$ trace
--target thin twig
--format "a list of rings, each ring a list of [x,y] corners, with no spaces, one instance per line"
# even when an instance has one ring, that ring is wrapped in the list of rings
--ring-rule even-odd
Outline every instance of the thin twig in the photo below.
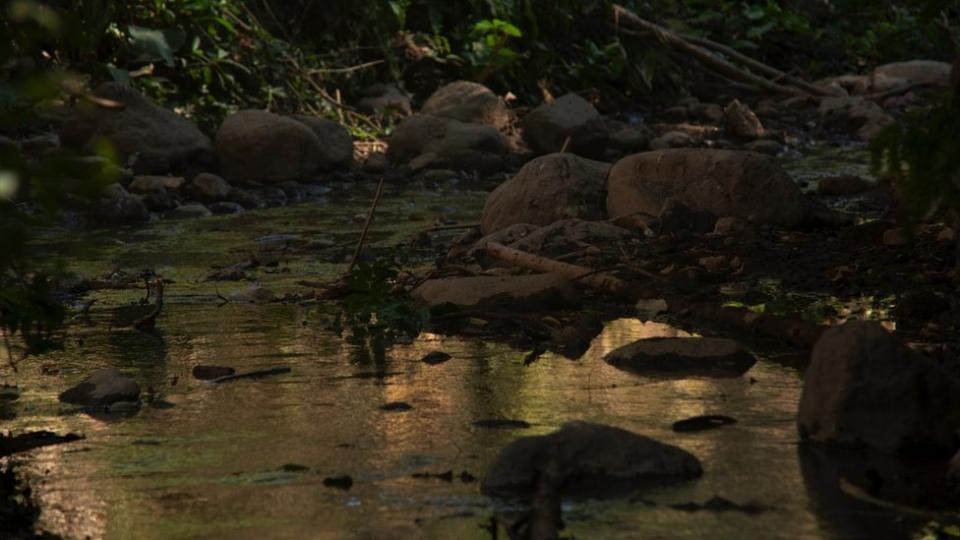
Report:
[[[352,66],[340,68],[315,68],[307,71],[308,74],[319,74],[342,73],[348,73],[375,66],[386,62],[382,59],[368,62]]]
[[[374,214],[382,193],[385,177],[382,176],[378,184],[375,195],[367,216],[366,221],[359,240],[356,247],[346,274],[348,276],[351,274],[356,264],[366,239],[368,231],[373,219]]]

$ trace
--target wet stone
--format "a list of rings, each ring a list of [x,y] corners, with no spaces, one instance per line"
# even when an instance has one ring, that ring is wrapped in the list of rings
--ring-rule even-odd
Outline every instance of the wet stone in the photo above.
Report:
[[[95,371],[77,385],[66,390],[60,394],[58,398],[61,402],[85,406],[108,406],[116,402],[139,402],[140,387],[135,381],[113,368],[106,368]]]
[[[233,367],[210,365],[198,365],[193,367],[192,372],[193,377],[199,380],[210,380],[234,374],[236,371]]]
[[[605,361],[615,367],[641,375],[652,376],[682,377],[686,376],[737,377],[749,370],[757,360],[734,340],[719,338],[651,338],[637,341],[619,348],[606,355]]]
[[[380,410],[388,412],[403,412],[408,411],[414,409],[411,405],[405,402],[399,401],[395,402],[390,402],[380,406]]]
[[[672,430],[679,433],[694,432],[715,429],[727,425],[737,424],[737,420],[731,417],[723,415],[699,415],[672,423]]]
[[[481,491],[488,496],[509,497],[523,497],[532,495],[536,487],[536,482],[551,460],[555,461],[557,471],[563,471],[562,478],[557,479],[565,495],[578,496],[613,496],[644,488],[662,486],[698,478],[704,472],[697,458],[683,449],[615,427],[583,422],[573,422],[564,425],[561,429],[547,435],[518,438],[503,448],[482,482]]]
[[[353,484],[353,479],[347,475],[340,475],[342,476],[326,477],[323,481],[323,485],[329,487],[345,490],[349,490]]]
[[[451,355],[442,351],[434,351],[425,355],[420,361],[429,365],[437,365],[445,362],[451,359],[453,357]]]

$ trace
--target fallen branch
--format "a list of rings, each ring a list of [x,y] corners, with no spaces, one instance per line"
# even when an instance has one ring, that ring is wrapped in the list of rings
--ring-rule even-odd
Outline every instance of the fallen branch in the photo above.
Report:
[[[243,379],[256,379],[274,375],[284,374],[291,372],[291,368],[287,367],[274,367],[276,368],[271,368],[242,373],[238,373],[224,376],[209,380],[209,384],[218,384]]]
[[[799,93],[812,93],[816,95],[824,95],[820,91],[813,93],[807,87],[816,88],[805,83],[796,87],[788,87],[756,75],[732,63],[725,61],[700,44],[696,44],[686,37],[643,19],[619,4],[613,4],[614,18],[618,31],[623,31],[619,26],[620,21],[624,21],[641,32],[655,36],[659,41],[672,49],[692,57],[725,78],[761,88],[777,94],[792,95]],[[737,53],[725,47],[724,55],[729,51],[735,53],[732,57],[757,70],[787,81],[796,80],[787,74]],[[711,42],[711,47],[723,47],[722,45]],[[628,30],[624,33],[639,34]],[[746,58],[749,62],[742,62]]]
[[[625,294],[635,299],[639,292],[636,286],[611,275],[581,266],[562,262],[514,249],[495,242],[487,242],[484,247],[485,251],[492,256],[514,265],[541,272],[558,274],[572,281],[581,283],[591,288],[614,294]]]

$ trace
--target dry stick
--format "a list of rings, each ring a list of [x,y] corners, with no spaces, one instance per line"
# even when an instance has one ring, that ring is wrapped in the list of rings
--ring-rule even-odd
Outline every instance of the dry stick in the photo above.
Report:
[[[339,121],[341,124],[345,124],[344,111],[341,107],[337,109]],[[336,102],[340,105],[342,105],[342,98],[341,93],[338,87],[335,91],[335,96]]]
[[[568,147],[571,140],[571,136],[567,136],[564,141],[563,145],[559,151],[561,153],[565,153]]]
[[[643,31],[653,34],[664,44],[676,50],[694,57],[706,66],[727,78],[750,84],[778,94],[793,95],[799,92],[796,89],[780,85],[746,71],[735,65],[721,59],[706,49],[693,44],[667,29],[645,20],[618,4],[614,4],[613,8],[616,22],[622,20]]]
[[[775,81],[784,81],[805,91],[816,96],[828,96],[829,94],[826,90],[804,80],[796,77],[758,61],[721,44],[705,38],[678,34],[678,36],[696,45],[719,52],[744,65],[748,68],[774,78]]]
[[[382,193],[385,177],[381,177],[377,187],[376,193],[368,213],[364,227],[352,257],[347,271],[345,275],[349,276],[352,272],[357,262],[358,258],[366,239],[369,228],[372,222],[375,211]]]

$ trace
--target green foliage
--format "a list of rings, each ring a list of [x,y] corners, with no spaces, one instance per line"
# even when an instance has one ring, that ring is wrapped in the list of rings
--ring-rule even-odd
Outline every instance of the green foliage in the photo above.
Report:
[[[99,152],[107,160],[87,160],[65,151],[46,155],[39,159],[27,157],[15,145],[0,145],[0,330],[11,367],[16,365],[15,350],[20,358],[61,346],[65,309],[56,294],[56,283],[67,274],[63,261],[39,259],[28,246],[38,228],[46,223],[70,196],[95,197],[105,184],[115,181],[116,167],[110,167],[112,149],[106,144],[97,145]],[[83,32],[64,35],[68,20],[40,3],[18,0],[7,5],[7,18],[1,19],[4,36],[0,44],[0,133],[23,134],[43,123],[42,113],[50,103],[61,99],[65,89],[75,85],[78,77],[69,71],[44,64],[31,55],[48,43],[64,47],[85,39]]]
[[[899,124],[888,127],[871,142],[872,161],[876,173],[886,172],[895,176],[902,193],[908,217],[914,220],[924,219],[941,209],[960,210],[960,116],[960,104],[955,100],[948,99],[931,108],[914,113]]]
[[[389,341],[400,336],[417,336],[429,319],[429,309],[416,307],[406,292],[395,287],[399,270],[391,261],[380,259],[370,263],[359,263],[347,279],[347,294],[342,300],[342,310],[338,315],[333,327],[340,333],[348,329],[353,339],[365,339],[369,337],[384,338]]]

